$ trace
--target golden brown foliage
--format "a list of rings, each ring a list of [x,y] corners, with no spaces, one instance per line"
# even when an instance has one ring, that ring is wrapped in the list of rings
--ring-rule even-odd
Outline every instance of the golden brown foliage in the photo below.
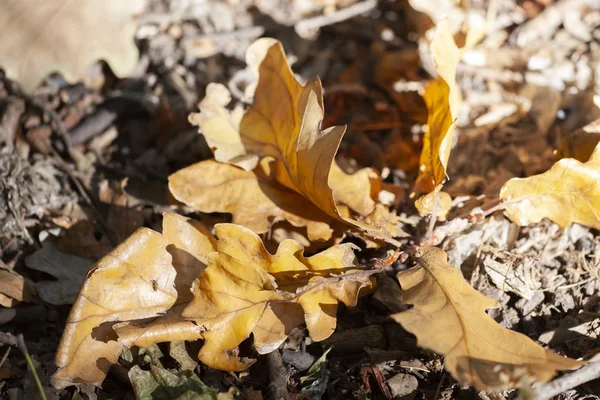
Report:
[[[394,319],[410,332],[417,336],[418,345],[445,355],[445,367],[460,384],[475,386],[479,390],[499,389],[517,386],[525,375],[541,381],[547,381],[555,375],[556,371],[577,368],[581,363],[571,359],[561,357],[543,348],[524,335],[504,328],[485,313],[486,309],[498,307],[497,302],[479,293],[466,282],[459,270],[448,263],[446,252],[437,248],[422,248],[417,267],[398,274],[398,279],[403,289],[403,303],[414,305],[410,310],[391,315]]]
[[[439,77],[427,86],[423,97],[428,110],[427,130],[423,138],[423,147],[421,153],[419,172],[417,180],[417,187],[421,190],[427,192],[431,191],[437,186],[443,183],[447,177],[446,170],[453,142],[453,134],[461,102],[460,90],[456,82],[456,69],[462,53],[455,43],[446,18],[436,26],[433,39],[430,48],[431,54]]]
[[[587,162],[583,163],[575,159],[569,158],[559,160],[547,172],[526,178],[517,178],[509,180],[503,187],[500,194],[500,198],[506,200],[504,204],[506,215],[517,224],[524,225],[540,221],[544,218],[548,218],[562,227],[566,227],[572,223],[577,223],[595,228],[600,230],[600,145],[597,145],[595,150]]]
[[[306,321],[312,339],[318,341],[326,339],[335,330],[337,305],[340,300],[349,306],[355,305],[360,289],[372,286],[369,277],[373,272],[361,270],[354,265],[353,245],[347,244],[339,245],[307,258],[302,255],[303,248],[290,239],[282,242],[274,256],[267,252],[258,236],[247,228],[231,224],[219,224],[214,227],[219,238],[216,247],[217,253],[210,253],[208,269],[197,279],[193,290],[194,298],[183,314],[185,318],[193,320],[203,328],[205,343],[199,354],[199,359],[205,364],[215,368],[230,370],[243,370],[253,361],[239,359],[235,351],[238,345],[253,332],[254,343],[259,353],[265,354],[274,350],[284,341],[291,330]]]
[[[350,212],[338,206],[344,205],[360,216],[366,216],[374,210],[373,193],[379,191],[379,178],[373,170],[367,168],[349,176],[333,162],[346,127],[335,126],[322,131],[321,124],[324,116],[322,86],[319,79],[302,85],[295,79],[280,42],[265,37],[256,41],[247,51],[246,61],[251,68],[257,71],[259,79],[254,95],[254,102],[243,115],[239,109],[230,112],[224,107],[230,102],[230,96],[225,86],[212,84],[207,88],[207,97],[200,104],[200,113],[190,116],[191,123],[198,125],[207,142],[214,149],[216,161],[233,164],[247,171],[259,170],[254,174],[235,173],[228,164],[211,164],[215,174],[243,175],[247,184],[260,189],[260,182],[249,183],[253,179],[261,180],[268,195],[261,195],[254,189],[249,193],[257,195],[256,212],[245,207],[250,202],[231,202],[231,197],[239,198],[232,185],[224,185],[225,190],[219,194],[225,199],[219,206],[222,210],[225,205],[236,221],[248,219],[240,214],[252,213],[255,219],[249,227],[259,233],[265,232],[273,221],[284,218],[296,226],[307,226],[311,240],[331,238],[331,230],[323,229],[324,224],[331,225],[331,218],[375,237],[393,242],[391,236],[353,218]],[[170,189],[176,199],[202,211],[215,208],[201,193],[210,183],[202,182],[203,176],[184,169],[170,177]],[[322,212],[313,213],[317,219],[313,225],[301,211],[308,201]],[[196,175],[197,185],[191,185],[189,180],[182,181],[184,176]],[[188,168],[203,169],[208,160]],[[274,166],[266,168],[266,160],[274,160]],[[294,194],[304,197],[306,201],[302,202]],[[271,182],[264,186],[265,179]]]
[[[173,214],[165,214],[162,234],[143,228],[98,262],[85,283],[70,315],[57,355],[59,369],[52,379],[56,388],[76,383],[100,383],[124,347],[145,346],[164,341],[205,339],[199,357],[206,365],[227,370],[242,370],[253,362],[237,357],[237,346],[252,333],[258,353],[267,353],[278,347],[285,339],[290,330],[306,321],[312,340],[324,340],[335,330],[337,304],[341,301],[350,306],[355,305],[361,289],[371,287],[370,272],[356,266],[352,244],[337,245],[310,257],[302,256],[303,248],[292,240],[283,240],[274,256],[268,253],[257,235],[247,228],[232,224],[216,224],[217,240],[198,222]]]

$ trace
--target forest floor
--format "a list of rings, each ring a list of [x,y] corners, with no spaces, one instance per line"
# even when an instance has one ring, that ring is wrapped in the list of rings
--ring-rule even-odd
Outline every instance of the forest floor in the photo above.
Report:
[[[494,209],[501,187],[509,178],[530,176],[546,171],[557,159],[555,151],[567,136],[600,117],[600,8],[596,2],[565,0],[496,0],[496,14],[483,41],[462,57],[457,76],[463,99],[444,190],[454,199],[446,221],[435,223],[432,237],[426,237],[430,220],[419,216],[409,195],[418,170],[422,137],[420,127],[427,122],[427,110],[419,92],[436,72],[427,53],[426,34],[439,14],[446,12],[453,20],[464,21],[468,12],[449,1],[433,1],[428,15],[414,10],[406,1],[289,2],[285,0],[212,2],[154,1],[140,17],[136,40],[141,56],[132,78],[117,79],[106,63],[95,64],[82,84],[68,84],[56,74],[30,96],[22,94],[8,78],[0,78],[0,206],[0,271],[18,275],[45,296],[14,301],[4,289],[0,314],[0,399],[39,399],[34,381],[17,346],[17,335],[22,333],[49,399],[135,399],[127,372],[141,355],[124,355],[111,369],[101,388],[87,387],[54,390],[48,383],[56,368],[54,358],[72,304],[91,265],[142,225],[160,231],[163,212],[172,211],[212,223],[230,221],[228,214],[202,214],[180,204],[173,205],[167,185],[169,175],[213,154],[189,119],[212,81],[227,85],[235,101],[244,101],[244,88],[253,82],[245,69],[244,53],[253,40],[265,36],[281,40],[296,75],[304,80],[319,76],[324,85],[325,126],[348,125],[338,156],[349,171],[372,166],[395,191],[393,205],[409,235],[401,240],[406,247],[428,242],[444,249],[472,286],[501,304],[488,313],[503,326],[522,333],[564,356],[588,359],[600,350],[600,237],[596,230],[575,224],[563,229],[547,220],[521,228]],[[378,292],[361,298],[356,308],[340,307],[336,332],[324,342],[311,342],[305,327],[296,329],[280,349],[289,393],[309,398],[516,399],[518,390],[488,394],[460,386],[444,369],[444,357],[417,347],[416,339],[389,317],[390,307]],[[258,355],[258,361],[244,373],[229,373],[198,365],[195,372],[205,384],[226,393],[233,386],[244,399],[269,398],[272,388],[267,357]],[[561,399],[600,399],[600,383],[596,379],[560,395]],[[331,346],[318,379],[306,382],[307,369]],[[178,369],[167,344],[159,344],[165,366]],[[486,16],[489,2],[473,0],[469,12]],[[388,278],[413,265],[401,259],[387,270]],[[468,217],[476,206],[486,216],[475,223]],[[195,354],[201,344],[188,342],[188,353]],[[377,291],[391,283],[382,277]],[[361,242],[350,235],[345,241]]]

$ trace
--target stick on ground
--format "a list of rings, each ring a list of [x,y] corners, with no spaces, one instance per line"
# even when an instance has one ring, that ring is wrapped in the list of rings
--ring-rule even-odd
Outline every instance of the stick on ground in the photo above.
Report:
[[[543,386],[537,390],[537,400],[547,400],[557,395],[580,385],[598,378],[600,378],[600,362],[596,362],[583,367],[578,370],[561,377]]]

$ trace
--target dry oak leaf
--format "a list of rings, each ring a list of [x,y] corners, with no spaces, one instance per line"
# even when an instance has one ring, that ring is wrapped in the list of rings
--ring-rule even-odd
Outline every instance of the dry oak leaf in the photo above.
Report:
[[[182,313],[193,297],[191,290],[192,284],[205,268],[208,261],[207,254],[215,250],[216,240],[205,226],[199,222],[173,213],[165,213],[163,217],[162,235],[168,242],[167,250],[172,256],[172,263],[177,272],[174,283],[178,296],[176,304],[164,314],[151,321],[136,321],[119,323],[113,327],[119,338],[119,342],[126,347],[147,347],[155,343],[179,340],[187,340],[191,341],[201,339],[201,329],[193,322],[183,318]]]
[[[303,257],[303,248],[291,239],[283,241],[274,255],[267,252],[259,237],[247,228],[232,224],[216,224],[215,229],[218,239],[215,252],[208,255],[209,261],[207,269],[202,273],[193,286],[194,298],[183,314],[185,318],[193,320],[205,330],[203,336],[205,343],[199,353],[199,360],[213,368],[237,371],[247,368],[254,360],[238,358],[237,346],[253,333],[255,347],[260,354],[266,354],[274,350],[284,341],[291,330],[305,321],[312,339],[317,341],[325,339],[333,333],[336,325],[336,311],[340,301],[349,306],[355,305],[361,289],[370,287],[372,271],[363,270],[354,265],[355,259],[352,244],[337,245],[310,257]]]
[[[50,235],[42,242],[42,248],[29,256],[25,258],[25,265],[29,268],[50,275],[56,279],[51,279],[41,280],[35,283],[36,290],[40,298],[47,303],[55,305],[60,305],[73,304],[76,300],[79,288],[86,278],[93,264],[92,260],[69,254],[60,252],[56,245],[57,241],[54,236]]]
[[[53,385],[58,388],[78,383],[101,383],[110,367],[117,359],[121,351],[121,346],[114,336],[112,325],[117,322],[153,317],[168,310],[176,301],[178,295],[173,284],[177,273],[171,264],[171,257],[166,249],[167,242],[161,235],[148,229],[142,228],[104,257],[97,263],[82,287],[80,294],[71,311],[56,356],[56,363],[59,368],[52,378]]]
[[[34,282],[10,270],[0,269],[0,306],[7,307],[12,307],[21,302],[31,302],[37,298],[37,293]]]
[[[546,172],[526,178],[514,178],[505,183],[500,192],[500,198],[505,200],[504,204],[505,214],[514,222],[522,226],[541,221],[545,217],[564,228],[574,222],[600,230],[600,144],[597,144],[595,149],[588,161],[584,163],[572,158],[561,159],[557,162]]]
[[[207,213],[217,212],[232,213],[232,223],[243,225],[258,233],[266,233],[276,221],[286,220],[296,227],[306,227],[309,240],[329,240],[332,235],[332,225],[335,226],[335,220],[320,210],[304,197],[275,181],[269,160],[264,160],[251,172],[231,165],[210,160],[206,160],[180,170],[169,177],[169,187],[172,194],[177,200],[183,202],[199,211]]]
[[[214,250],[213,244],[214,240],[207,230],[195,222],[173,214],[165,214],[163,222],[163,235],[145,228],[140,229],[124,242],[100,260],[88,276],[72,309],[55,359],[59,369],[52,378],[53,385],[58,388],[79,383],[101,384],[110,366],[117,360],[122,349],[134,345],[147,346],[153,343],[169,340],[198,340],[201,336],[200,330],[194,323],[181,319],[181,312],[191,297],[190,285],[204,268],[205,254]]]
[[[100,2],[93,0],[5,0],[0,3],[0,24],[3,28],[3,34],[0,40],[0,65],[6,72],[8,77],[19,81],[26,91],[33,90],[50,72],[59,72],[69,81],[73,82],[83,77],[92,63],[102,58],[106,60],[118,76],[123,76],[130,72],[137,62],[138,52],[133,40],[136,24],[133,20],[133,15],[142,11],[145,0],[107,0]]]
[[[448,263],[446,252],[437,248],[421,248],[421,257],[417,260],[418,266],[401,273],[397,277],[403,289],[403,303],[414,305],[410,310],[391,315],[395,320],[416,336],[420,346],[443,354],[446,358],[445,367],[461,385],[471,385],[480,390],[499,389],[517,386],[524,376],[532,377],[540,381],[548,381],[560,370],[575,369],[583,364],[579,361],[562,357],[540,346],[525,335],[504,328],[486,314],[485,309],[498,307],[497,302],[479,293],[466,282],[459,270]]]
[[[440,191],[442,185],[438,185],[435,189],[427,194],[422,196],[415,202],[415,206],[421,216],[431,215],[435,212],[438,221],[445,221],[452,205],[452,198],[448,193]]]
[[[433,39],[430,46],[430,51],[439,77],[427,86],[423,97],[428,111],[427,130],[423,138],[423,146],[420,159],[419,173],[416,184],[417,188],[421,191],[427,192],[431,191],[437,186],[444,183],[447,177],[447,165],[453,143],[453,135],[459,110],[462,102],[460,90],[456,81],[456,70],[462,55],[462,49],[458,48],[451,33],[447,19],[443,19],[436,26]]]
[[[402,231],[401,226],[402,224],[401,219],[394,211],[390,211],[387,207],[382,204],[377,204],[372,213],[364,217],[360,217],[360,221],[381,232],[386,232],[391,237],[395,236],[396,237],[400,236],[405,237],[409,236],[406,232]],[[368,248],[378,248],[382,246],[381,240],[365,238],[364,239]]]
[[[246,60],[250,68],[256,71],[259,77],[252,104],[242,116],[239,109],[230,112],[224,107],[230,102],[230,94],[223,85],[209,84],[206,97],[200,104],[200,113],[190,115],[190,122],[199,127],[207,142],[214,151],[216,161],[230,163],[249,171],[258,166],[260,159],[271,158],[275,160],[274,176],[276,181],[307,199],[329,216],[375,236],[384,234],[341,214],[335,200],[343,202],[359,214],[364,215],[373,211],[375,204],[371,197],[374,170],[362,171],[349,176],[334,164],[334,158],[346,127],[337,126],[321,131],[321,125],[324,115],[322,88],[319,78],[303,86],[296,79],[288,63],[281,43],[271,38],[262,38],[253,43],[247,51]],[[174,189],[174,196],[185,204],[189,202]]]

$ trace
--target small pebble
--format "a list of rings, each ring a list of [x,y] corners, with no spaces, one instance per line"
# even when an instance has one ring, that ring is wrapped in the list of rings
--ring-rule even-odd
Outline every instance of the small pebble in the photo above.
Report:
[[[418,387],[418,382],[416,377],[412,375],[408,374],[401,373],[396,375],[387,381],[394,398],[412,398],[416,395],[416,391]]]
[[[299,371],[304,371],[308,369],[315,361],[315,357],[308,353],[299,351],[284,350],[282,354],[282,358],[283,362],[291,365]]]

